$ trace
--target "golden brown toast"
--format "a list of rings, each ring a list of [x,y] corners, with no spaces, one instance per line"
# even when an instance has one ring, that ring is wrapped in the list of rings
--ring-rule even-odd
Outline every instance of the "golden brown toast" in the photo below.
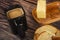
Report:
[[[37,12],[36,14],[36,8],[33,9],[32,14],[35,20],[39,23],[45,24],[49,24],[60,20],[60,2],[56,1],[58,2],[54,2],[47,4],[46,9],[46,16],[48,17],[44,18],[37,18],[37,14],[36,16]]]
[[[53,26],[49,25],[44,25],[46,26],[43,26],[39,28],[35,31],[34,38],[34,40],[51,40],[55,38],[56,37],[58,37],[59,40],[60,36],[60,30],[59,30]]]

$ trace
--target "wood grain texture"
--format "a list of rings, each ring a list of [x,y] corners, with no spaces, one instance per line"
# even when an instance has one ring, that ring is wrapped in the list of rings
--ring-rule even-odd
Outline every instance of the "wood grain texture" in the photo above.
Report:
[[[0,0],[0,9],[2,9],[2,11],[0,10],[0,12],[2,12],[2,13],[0,13],[1,15],[0,15],[1,17],[0,17],[1,24],[0,25],[2,24],[3,26],[0,26],[0,27],[2,27],[2,28],[0,28],[0,29],[3,29],[3,30],[0,30],[0,34],[1,35],[0,38],[1,38],[1,40],[3,39],[3,40],[21,40],[18,37],[15,37],[16,35],[15,36],[12,36],[12,35],[15,35],[10,32],[11,31],[10,25],[9,24],[5,13],[4,13],[4,8],[6,8],[7,9],[9,7],[9,5],[15,5],[15,4],[19,4],[20,5],[21,4],[23,7],[26,13],[26,18],[27,18],[28,27],[29,27],[28,30],[26,31],[26,37],[23,40],[33,40],[33,37],[34,37],[34,32],[35,32],[35,30],[40,26],[42,25],[37,23],[34,19],[32,15],[32,10],[33,10],[33,8],[35,8],[36,7],[37,1],[34,0],[27,0],[27,1],[26,0]],[[52,2],[53,0],[47,0],[48,3],[49,1]],[[7,32],[5,32],[5,29]],[[12,35],[10,35],[11,33]],[[7,22],[5,23],[5,22]],[[8,25],[6,26],[6,25]],[[9,32],[7,33],[7,32]],[[7,34],[9,34],[7,35]],[[2,37],[2,36],[4,36]],[[29,1],[29,2],[28,2]],[[3,12],[2,12],[3,11]],[[2,21],[1,20],[2,20]],[[6,21],[5,20],[6,20]],[[3,23],[4,23],[4,24]]]

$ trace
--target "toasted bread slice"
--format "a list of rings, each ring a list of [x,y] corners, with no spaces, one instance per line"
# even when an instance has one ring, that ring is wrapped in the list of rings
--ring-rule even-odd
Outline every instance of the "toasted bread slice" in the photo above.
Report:
[[[56,33],[57,32],[57,28],[53,27],[55,26],[48,25],[44,25],[46,26],[43,26],[37,29],[35,33],[40,33],[44,31],[51,31],[52,33]]]
[[[34,40],[41,40],[39,39],[43,40],[51,40],[52,36],[56,36],[55,35],[58,30],[58,29],[53,26],[49,25],[44,25],[46,26],[43,26],[39,28],[35,31]],[[49,38],[50,39],[48,39],[48,38]]]
[[[41,34],[37,39],[38,40],[52,40],[52,36],[54,35],[47,33],[49,32],[45,32]]]
[[[37,18],[37,15],[36,8],[33,9],[32,14],[34,18],[38,23],[45,24],[49,24],[60,20],[60,5],[59,7],[60,3],[60,2],[54,2],[47,4],[46,9],[46,18]]]

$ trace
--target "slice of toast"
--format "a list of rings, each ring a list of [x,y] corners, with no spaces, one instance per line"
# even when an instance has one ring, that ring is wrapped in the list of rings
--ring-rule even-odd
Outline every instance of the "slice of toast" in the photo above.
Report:
[[[37,40],[60,40],[60,30],[58,30],[56,34],[55,35],[55,36],[49,33],[50,32],[45,32],[40,35]]]
[[[38,40],[52,40],[52,38],[50,38],[54,35],[47,33],[49,32],[45,32],[41,34],[37,39]]]
[[[34,40],[41,40],[39,39],[43,40],[51,40],[52,36],[55,36],[55,33],[59,30],[53,26],[49,25],[44,25],[46,26],[43,26],[39,28],[35,31]],[[49,38],[50,39],[48,39],[48,38]]]
[[[59,7],[60,3],[60,2],[56,1],[58,2],[54,2],[47,4],[46,9],[46,18],[37,18],[37,15],[36,8],[33,9],[32,14],[34,18],[38,23],[45,24],[49,24],[60,20],[60,5]]]
[[[39,28],[34,32],[36,33],[40,33],[44,31],[51,31],[52,33],[56,33],[57,32],[57,28],[53,27],[55,26],[48,25],[44,25],[46,26],[43,26]]]

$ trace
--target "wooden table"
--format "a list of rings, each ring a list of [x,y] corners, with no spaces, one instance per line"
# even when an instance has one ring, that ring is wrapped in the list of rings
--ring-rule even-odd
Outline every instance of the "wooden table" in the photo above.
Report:
[[[20,5],[20,2],[23,7],[26,13],[26,18],[27,18],[28,27],[29,27],[28,30],[26,31],[26,36],[24,40],[33,40],[33,37],[34,37],[34,33],[37,28],[43,25],[39,24],[34,19],[32,15],[32,11],[34,7],[36,7],[37,4],[37,0],[15,0],[15,3],[14,0],[6,0],[6,1],[3,0],[4,1],[0,0],[0,10],[1,8],[4,9],[4,8],[8,8],[8,5],[11,5],[11,4],[19,4]],[[8,27],[10,25],[6,26],[7,27],[7,29],[4,28],[4,26],[1,27],[5,29],[2,30],[3,32],[2,32],[4,38],[1,39],[4,39],[5,38],[6,40],[8,40],[8,39],[11,40],[11,37],[13,40],[19,40],[19,38],[15,37],[15,35],[14,36],[12,36],[13,34],[11,34],[11,32],[9,33],[9,27]],[[59,25],[60,26],[60,21],[53,23],[51,25],[57,26],[60,29]],[[54,0],[47,0],[47,4],[50,1],[50,2]],[[8,36],[4,37],[4,35],[9,34]],[[5,23],[5,25],[7,25],[8,23],[7,24]],[[3,2],[2,4],[1,1]],[[3,30],[5,30],[4,32]],[[7,31],[7,33],[5,31]],[[8,36],[10,36],[9,38]],[[8,37],[7,39],[6,37]],[[3,13],[3,14],[6,15]],[[6,34],[3,33],[6,33]],[[2,24],[4,24],[2,23]],[[6,3],[6,4],[5,4]],[[0,12],[1,12],[1,11]],[[6,16],[5,16],[6,17]],[[4,19],[4,18],[3,18]],[[7,21],[6,22],[7,22]],[[8,29],[8,30],[7,29]],[[0,32],[1,33],[1,32]],[[11,35],[10,35],[11,34]]]

